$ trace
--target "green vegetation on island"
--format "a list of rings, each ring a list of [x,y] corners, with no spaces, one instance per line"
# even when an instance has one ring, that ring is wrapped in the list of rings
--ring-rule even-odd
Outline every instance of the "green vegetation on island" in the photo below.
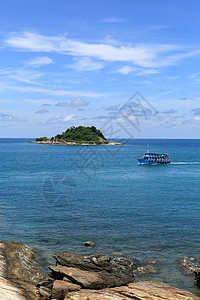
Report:
[[[36,138],[36,141],[46,141],[51,140],[49,138],[45,137],[39,137],[41,138]]]
[[[57,134],[56,136],[49,139],[46,137],[36,138],[36,142],[51,143],[66,143],[87,144],[108,144],[108,140],[104,137],[103,133],[94,126],[89,127],[81,126],[75,127],[73,126],[69,128],[66,131],[61,134]]]

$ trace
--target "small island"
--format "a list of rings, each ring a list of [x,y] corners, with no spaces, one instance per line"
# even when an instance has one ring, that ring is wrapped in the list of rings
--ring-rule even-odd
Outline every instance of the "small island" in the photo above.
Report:
[[[45,137],[36,138],[36,140],[30,143],[44,144],[53,145],[122,145],[124,144],[120,143],[109,141],[104,137],[103,133],[94,126],[89,127],[81,126],[75,127],[73,126],[69,128],[66,131],[61,134],[58,134],[54,137],[49,138]]]

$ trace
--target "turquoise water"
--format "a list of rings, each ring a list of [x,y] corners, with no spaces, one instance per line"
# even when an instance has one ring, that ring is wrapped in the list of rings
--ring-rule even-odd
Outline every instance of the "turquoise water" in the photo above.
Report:
[[[38,248],[47,259],[51,262],[51,255],[57,251],[66,250],[82,253],[106,253],[119,252],[130,258],[157,261],[158,269],[157,273],[144,276],[140,279],[153,279],[162,281],[198,294],[199,292],[193,284],[193,277],[184,274],[177,266],[177,259],[185,255],[193,256],[200,260],[200,215],[199,211],[200,191],[200,140],[130,140],[126,146],[50,146],[24,143],[30,139],[0,139],[0,221],[1,239],[8,241],[14,239]],[[151,151],[166,152],[170,154],[172,164],[165,166],[142,166],[137,164],[136,158],[145,154],[147,142]],[[86,249],[82,244],[88,239],[96,242],[97,246],[91,249]]]

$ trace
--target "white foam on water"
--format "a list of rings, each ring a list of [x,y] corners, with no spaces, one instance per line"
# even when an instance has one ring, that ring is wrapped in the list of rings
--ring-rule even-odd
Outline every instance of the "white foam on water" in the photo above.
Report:
[[[174,165],[200,165],[200,162],[172,162],[169,164]]]

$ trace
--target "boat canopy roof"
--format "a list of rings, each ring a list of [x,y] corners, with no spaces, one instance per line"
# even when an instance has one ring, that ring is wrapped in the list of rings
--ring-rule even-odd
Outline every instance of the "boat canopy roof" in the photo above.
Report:
[[[168,154],[164,153],[145,153],[145,155],[154,156],[152,155],[157,155],[162,156],[163,155],[168,156]]]

